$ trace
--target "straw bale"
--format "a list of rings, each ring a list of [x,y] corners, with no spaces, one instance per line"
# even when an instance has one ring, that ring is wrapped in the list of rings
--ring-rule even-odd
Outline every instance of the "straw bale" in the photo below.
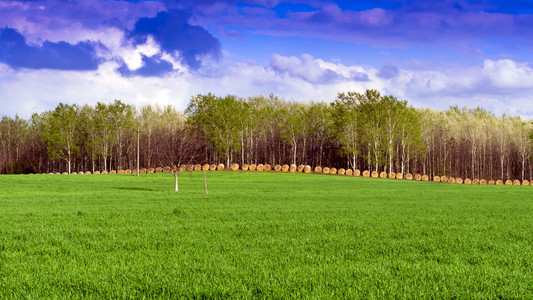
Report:
[[[195,166],[191,164],[189,164],[186,166],[186,170],[189,171],[193,171],[195,168]]]
[[[471,179],[467,178],[464,179],[464,184],[469,185],[472,183]]]
[[[289,170],[291,173],[295,173],[297,170],[297,166],[295,164],[291,164]]]
[[[522,183],[522,185],[526,186],[530,185],[530,182],[528,180],[524,180]]]
[[[361,171],[359,169],[355,169],[353,173],[354,176],[359,177],[361,175]]]
[[[429,176],[425,174],[424,175],[423,174],[421,178],[422,180],[423,181],[429,181]]]
[[[311,166],[307,165],[304,167],[304,168],[303,172],[307,174],[311,173],[312,169]]]
[[[202,171],[209,171],[210,167],[209,164],[204,164],[202,167]]]
[[[411,173],[407,173],[405,177],[406,180],[412,180],[413,179],[413,175]]]
[[[245,171],[249,170],[249,165],[247,164],[243,164],[241,168],[242,168],[243,171]]]
[[[101,173],[99,171],[95,171],[93,174],[95,175],[99,175]]]
[[[201,171],[202,170],[202,166],[199,164],[195,164],[194,167],[194,171]]]
[[[487,185],[487,181],[485,179],[481,179],[480,181],[479,179],[479,184],[482,185]]]
[[[495,180],[492,180],[492,179],[488,181],[488,185],[495,185],[496,184]]]
[[[164,172],[169,172],[171,170],[170,166],[165,166],[163,169]],[[208,168],[207,169],[208,171]]]
[[[323,172],[322,171],[322,167],[320,166],[316,166],[314,170],[314,172],[319,173]]]
[[[459,184],[463,184],[463,179],[461,178],[456,178],[456,183]]]
[[[86,175],[91,175],[91,172],[90,171],[86,171],[85,174]]]
[[[396,175],[396,173],[395,172],[391,172],[388,174],[388,178],[391,179],[395,179]]]
[[[353,173],[352,169],[347,169],[346,172],[347,177],[348,176],[352,176],[353,174]]]
[[[506,180],[505,183],[505,185],[513,185],[513,184],[512,180]]]
[[[259,164],[256,166],[256,169],[258,172],[262,172],[264,170],[264,166],[263,164]]]
[[[281,171],[282,167],[281,165],[277,164],[276,164],[274,168],[274,170],[278,172]]]
[[[250,164],[249,167],[249,171],[255,171],[256,169],[256,165],[254,164]]]
[[[108,173],[112,175],[113,175],[117,173],[115,170],[112,170]]]
[[[297,171],[301,173],[301,171],[302,173],[305,167],[304,165],[299,165],[297,169]]]
[[[340,175],[345,175],[346,171],[344,168],[339,168],[341,169],[338,169],[337,173]]]
[[[373,178],[377,178],[378,176],[378,172],[376,171],[372,171],[371,174],[372,179]]]
[[[105,175],[109,174],[109,172],[104,170],[104,171],[101,172],[101,174]]]
[[[396,173],[396,179],[401,179],[399,180],[403,179],[403,174],[401,173]]]
[[[79,173],[75,172],[71,172],[71,175],[76,175]],[[29,175],[34,175],[31,173],[29,173]]]
[[[433,181],[436,182],[440,182],[441,181],[439,176],[434,176]]]
[[[368,170],[365,170],[365,172],[364,170],[362,174],[364,178],[365,176],[366,178],[370,177],[370,172]]]
[[[147,172],[147,169],[145,168],[141,168],[140,170],[140,174],[143,174]]]
[[[281,168],[282,172],[288,172],[289,170],[289,166],[286,164],[284,164]]]
[[[163,172],[163,168],[161,167],[156,167],[155,170],[156,173],[160,173]]]
[[[415,174],[415,179],[416,181],[420,181],[422,178],[423,177],[419,174]]]
[[[441,176],[440,179],[441,182],[446,183],[447,183],[448,179],[448,177],[446,176]]]
[[[221,163],[222,164],[218,164],[217,169],[217,171],[223,171],[225,169],[225,165]]]
[[[384,172],[380,172],[379,177],[383,179],[387,178],[387,173],[383,171]]]
[[[62,175],[68,175],[68,172],[63,172]]]
[[[330,169],[330,174],[337,174],[337,169],[333,167],[331,168]]]
[[[518,180],[514,180],[513,183],[513,185],[521,185],[521,182]]]
[[[477,185],[479,185],[479,179],[473,179],[472,182],[472,184]]]
[[[233,171],[237,171],[239,169],[239,165],[235,163],[231,164],[231,170]]]
[[[496,185],[503,185],[504,184],[502,180],[497,180],[496,183]]]
[[[127,169],[123,172],[126,174],[130,174],[133,172],[129,169]]]
[[[264,167],[264,171],[268,172],[268,170],[269,172],[272,168],[270,164],[265,164]]]
[[[209,169],[211,171],[216,171],[217,169],[217,165],[215,164],[210,164]]]
[[[117,174],[123,174],[126,172],[124,170],[121,170],[117,171]]]
[[[452,184],[456,183],[456,181],[454,177],[449,177],[447,182]]]
[[[325,174],[329,174],[330,172],[330,168],[328,167],[324,167],[323,170],[324,175]]]

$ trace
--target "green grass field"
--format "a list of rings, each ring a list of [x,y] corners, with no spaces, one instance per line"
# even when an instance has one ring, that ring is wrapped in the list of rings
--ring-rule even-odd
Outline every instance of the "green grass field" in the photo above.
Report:
[[[169,174],[153,174],[137,177],[130,175],[35,175],[0,176],[0,298],[251,298],[533,298],[533,186],[472,186],[425,182],[413,182],[325,175],[231,172],[211,172],[207,174],[209,196],[204,195],[202,173],[180,175],[180,193],[173,193],[173,177]]]

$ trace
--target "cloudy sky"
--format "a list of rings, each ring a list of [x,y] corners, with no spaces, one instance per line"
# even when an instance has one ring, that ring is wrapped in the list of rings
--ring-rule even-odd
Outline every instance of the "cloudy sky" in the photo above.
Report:
[[[192,95],[210,92],[220,95],[233,94],[245,97],[252,95],[273,93],[288,100],[305,101],[333,101],[338,91],[360,91],[376,89],[409,101],[413,106],[445,109],[451,105],[481,106],[498,114],[507,113],[533,118],[533,2],[529,0],[513,1],[434,1],[416,0],[404,1],[386,0],[370,1],[326,0],[297,1],[267,0],[221,1],[215,0],[177,1],[45,0],[21,1],[0,0],[0,115],[20,115],[27,118],[32,113],[54,108],[59,103],[94,104],[99,101],[108,102],[117,99],[136,105],[152,104],[171,105],[183,110]]]

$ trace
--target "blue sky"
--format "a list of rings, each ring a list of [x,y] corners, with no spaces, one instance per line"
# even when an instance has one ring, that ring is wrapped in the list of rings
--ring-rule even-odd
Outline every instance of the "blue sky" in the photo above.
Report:
[[[357,91],[373,88],[409,101],[413,106],[445,109],[451,105],[482,106],[496,113],[519,114],[528,118],[533,117],[533,1],[291,1],[269,0],[229,1],[206,0],[196,1],[75,1],[53,0],[15,1],[0,0],[0,114],[26,116],[54,107],[59,103],[94,104],[99,101],[107,102],[117,99],[137,105],[151,104],[172,105],[183,110],[192,95],[209,92],[242,96],[273,93],[288,100],[305,101],[332,101],[338,92]]]

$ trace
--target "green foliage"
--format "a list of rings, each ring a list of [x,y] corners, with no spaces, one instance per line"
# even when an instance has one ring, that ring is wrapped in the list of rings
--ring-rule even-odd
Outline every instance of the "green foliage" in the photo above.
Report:
[[[533,293],[533,215],[533,188],[526,186],[471,186],[333,176],[277,173],[208,172],[209,196],[203,195],[203,175],[199,172],[183,178],[179,195],[172,191],[172,175],[163,173],[141,176],[80,176],[46,175],[0,176],[0,298],[81,298],[85,299],[124,298],[351,298],[377,299],[390,298],[451,299],[529,298]]]

